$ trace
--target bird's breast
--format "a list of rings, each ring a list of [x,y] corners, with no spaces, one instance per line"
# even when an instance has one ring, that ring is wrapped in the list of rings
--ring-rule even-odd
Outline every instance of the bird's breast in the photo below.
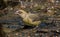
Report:
[[[39,24],[41,21],[32,21],[39,16],[35,15],[37,14],[31,14],[29,13],[25,14],[27,13],[19,15],[23,18],[23,20],[26,24],[35,26]]]

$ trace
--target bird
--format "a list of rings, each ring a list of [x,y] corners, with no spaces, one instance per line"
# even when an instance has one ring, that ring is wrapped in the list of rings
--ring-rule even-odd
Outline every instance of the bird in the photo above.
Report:
[[[37,26],[42,22],[38,19],[40,19],[38,15],[38,13],[33,13],[25,11],[25,10],[20,9],[16,11],[15,10],[15,14],[19,15],[23,20],[26,25],[31,26]]]

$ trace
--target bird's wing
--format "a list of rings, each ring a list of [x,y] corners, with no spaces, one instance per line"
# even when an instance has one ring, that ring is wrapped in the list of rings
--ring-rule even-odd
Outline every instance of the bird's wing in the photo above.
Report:
[[[39,21],[40,19],[40,17],[36,14],[31,14],[30,13],[29,18],[33,20],[31,21]]]

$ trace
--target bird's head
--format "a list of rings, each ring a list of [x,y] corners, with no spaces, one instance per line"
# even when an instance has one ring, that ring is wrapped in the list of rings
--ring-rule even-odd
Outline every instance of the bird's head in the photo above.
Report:
[[[14,13],[18,15],[24,13],[19,10]]]
[[[16,14],[22,17],[23,18],[27,16],[25,15],[29,14],[25,11],[23,10],[19,10],[14,13]]]

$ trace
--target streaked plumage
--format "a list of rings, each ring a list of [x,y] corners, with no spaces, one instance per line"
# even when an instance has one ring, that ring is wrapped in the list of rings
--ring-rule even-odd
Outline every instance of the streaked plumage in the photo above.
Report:
[[[26,24],[36,26],[40,24],[42,22],[36,19],[40,18],[38,16],[38,14],[34,13],[36,14],[28,12],[27,12],[23,10],[18,10],[18,12],[17,10],[15,14],[18,14],[21,18],[22,16],[23,20]]]

